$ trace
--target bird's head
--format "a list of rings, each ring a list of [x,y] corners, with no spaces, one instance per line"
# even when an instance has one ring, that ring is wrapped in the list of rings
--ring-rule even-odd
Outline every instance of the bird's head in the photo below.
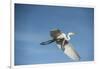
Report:
[[[74,35],[75,35],[77,34],[73,32],[69,32],[68,34],[69,36]]]

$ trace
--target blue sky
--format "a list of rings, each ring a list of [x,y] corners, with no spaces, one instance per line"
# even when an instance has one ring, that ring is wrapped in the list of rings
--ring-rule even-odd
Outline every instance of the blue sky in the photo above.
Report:
[[[58,28],[63,31],[62,32],[66,33],[69,32],[73,32],[77,33],[75,36],[74,35],[70,41],[75,49],[79,54],[81,58],[80,61],[90,61],[94,60],[94,44],[93,40],[94,40],[93,36],[93,31],[94,13],[94,9],[92,8],[73,7],[63,7],[55,6],[37,5],[19,4],[15,4],[15,61],[15,65],[21,65],[38,64],[55,63],[72,62],[73,62],[72,60],[65,55],[64,54],[62,51],[57,48],[56,43],[53,43],[49,45],[44,46],[40,45],[41,42],[46,41],[51,38],[49,34],[51,33],[49,31],[54,28]]]

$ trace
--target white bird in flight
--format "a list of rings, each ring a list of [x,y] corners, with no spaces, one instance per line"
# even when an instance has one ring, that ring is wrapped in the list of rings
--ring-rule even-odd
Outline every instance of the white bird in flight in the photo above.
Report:
[[[63,51],[65,55],[66,55],[70,58],[75,61],[79,61],[80,60],[80,56],[79,55],[76,51],[72,46],[70,42],[69,44],[69,40],[72,39],[69,37],[76,34],[72,32],[70,32],[66,35],[67,34],[63,33],[58,29],[54,29],[50,31],[50,35],[52,38],[52,40],[49,40],[45,42],[40,43],[41,45],[45,45],[49,44],[53,42],[57,42],[56,43],[59,49]]]

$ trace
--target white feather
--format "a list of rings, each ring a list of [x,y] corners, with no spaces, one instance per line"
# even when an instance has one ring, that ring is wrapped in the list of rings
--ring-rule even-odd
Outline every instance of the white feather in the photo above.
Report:
[[[65,48],[64,53],[66,55],[70,58],[76,61],[79,61],[80,60],[80,56],[79,55],[75,50],[70,43],[68,44],[67,44],[63,47]]]
[[[76,34],[73,32],[69,32],[67,35],[67,39],[68,41],[72,38],[69,37]]]
[[[68,56],[70,58],[75,61],[79,61],[80,60],[80,56],[79,55],[75,50],[70,43],[64,45],[64,51],[63,49],[64,54]],[[69,32],[67,35],[67,37],[63,32],[59,37],[58,35],[58,39],[64,38],[64,39],[68,41],[72,38],[69,37],[76,34],[72,32]],[[61,49],[61,45],[57,44],[58,48]]]

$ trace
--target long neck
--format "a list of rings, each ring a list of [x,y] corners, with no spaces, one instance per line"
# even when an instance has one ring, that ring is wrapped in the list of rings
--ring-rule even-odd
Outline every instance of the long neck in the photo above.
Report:
[[[69,37],[71,36],[68,32],[67,37],[68,42],[71,38]]]

